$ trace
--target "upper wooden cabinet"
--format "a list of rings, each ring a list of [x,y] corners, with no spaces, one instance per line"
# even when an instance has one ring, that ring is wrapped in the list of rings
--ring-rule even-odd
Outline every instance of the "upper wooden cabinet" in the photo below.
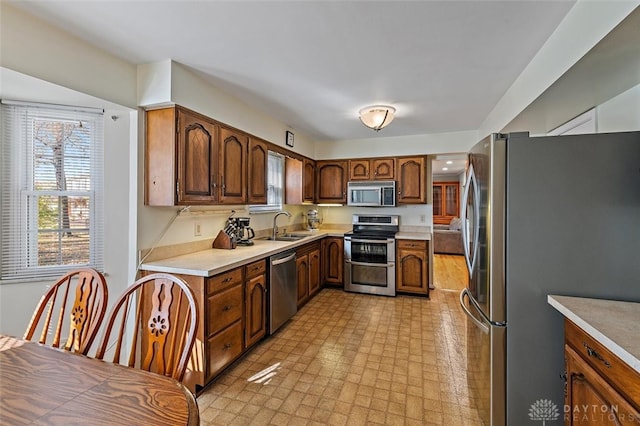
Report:
[[[248,198],[247,200],[249,204],[267,204],[267,176],[268,154],[268,148],[267,143],[252,136],[249,140],[248,159],[247,172],[248,170]]]
[[[395,158],[380,158],[378,159],[363,159],[349,160],[349,181],[364,180],[393,180],[395,177]]]
[[[415,157],[402,157],[397,159],[397,204],[422,204],[426,203],[426,156],[417,156]]]
[[[220,126],[220,153],[219,157],[220,165],[220,203],[225,204],[245,204],[247,201],[247,154],[248,136],[241,132]]]
[[[303,187],[302,200],[303,203],[315,203],[315,181],[316,161],[306,158],[303,161],[302,186]]]
[[[307,159],[302,160],[290,157],[286,157],[285,170],[285,204],[309,204],[314,202],[315,162]]]
[[[453,218],[459,216],[460,209],[459,208],[459,182],[435,182],[432,184],[433,192],[433,222],[436,224],[449,224]]]
[[[167,206],[179,204],[247,204],[248,135],[222,125],[202,115],[178,106],[146,111],[145,191],[145,201],[147,205],[158,206]],[[252,154],[257,161],[251,166],[256,170],[258,162],[267,159],[260,156],[261,146],[255,144]],[[255,192],[261,192],[256,187],[260,182],[251,189]],[[263,162],[264,170],[267,165]]]
[[[330,203],[345,204],[347,198],[346,193],[346,189],[348,173],[348,162],[345,160],[322,160],[316,162],[316,203]]]
[[[145,186],[145,203],[154,206],[168,206],[178,204],[209,204],[218,202],[217,181],[218,172],[218,128],[212,121],[203,116],[179,107],[173,107],[147,111],[146,116]]]

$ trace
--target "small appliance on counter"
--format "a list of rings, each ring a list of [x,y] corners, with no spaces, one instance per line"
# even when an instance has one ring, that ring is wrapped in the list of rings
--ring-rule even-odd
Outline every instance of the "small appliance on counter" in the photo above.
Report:
[[[307,230],[312,231],[314,231],[318,229],[320,224],[322,224],[322,220],[319,216],[318,211],[314,209],[308,211],[306,215],[307,217]]]
[[[253,239],[255,236],[255,232],[250,226],[250,218],[246,217],[238,217],[234,218],[229,218],[234,222],[236,235],[236,240],[238,245],[249,246],[254,244]]]

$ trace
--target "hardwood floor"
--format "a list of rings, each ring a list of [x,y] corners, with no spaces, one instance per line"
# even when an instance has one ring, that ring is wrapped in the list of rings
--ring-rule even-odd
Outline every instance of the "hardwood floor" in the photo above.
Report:
[[[434,287],[438,289],[460,291],[467,286],[468,280],[467,269],[465,263],[464,256],[456,255],[438,254],[434,254]]]

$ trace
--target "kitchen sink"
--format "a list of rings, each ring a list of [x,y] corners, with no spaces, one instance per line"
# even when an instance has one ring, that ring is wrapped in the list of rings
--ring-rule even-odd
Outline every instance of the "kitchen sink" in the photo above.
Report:
[[[268,240],[283,241],[297,241],[301,239],[309,236],[310,235],[303,234],[287,233],[283,233],[285,234],[281,234],[277,235],[275,239],[272,237],[267,237]]]

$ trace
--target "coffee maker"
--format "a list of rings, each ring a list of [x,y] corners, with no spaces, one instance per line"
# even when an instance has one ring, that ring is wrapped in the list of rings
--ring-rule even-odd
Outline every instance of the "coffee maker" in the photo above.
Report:
[[[255,236],[255,232],[250,226],[250,217],[236,217],[234,218],[230,218],[234,223],[236,230],[236,240],[238,245],[249,246],[255,244],[252,240]]]

